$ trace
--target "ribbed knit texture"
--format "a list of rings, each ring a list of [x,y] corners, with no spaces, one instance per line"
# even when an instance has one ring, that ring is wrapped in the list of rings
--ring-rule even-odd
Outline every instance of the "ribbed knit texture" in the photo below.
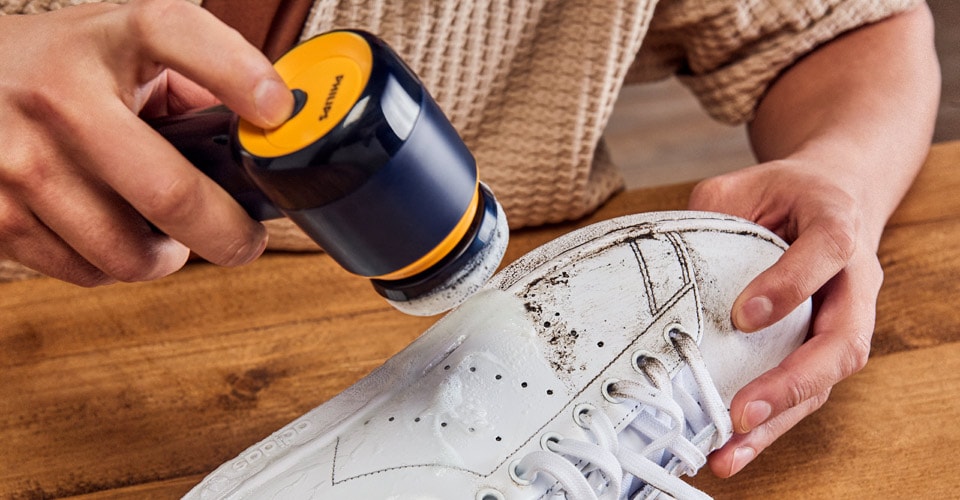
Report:
[[[628,82],[647,80],[652,77],[673,74],[695,94],[708,113],[717,120],[731,124],[738,124],[752,119],[756,105],[771,82],[789,65],[818,46],[851,29],[874,22],[918,4],[922,0],[746,0],[738,2],[710,0],[678,0],[660,2],[641,50],[628,76]]]
[[[778,74],[808,51],[844,32],[913,6],[918,0],[660,0],[443,0],[317,0],[303,31],[303,38],[336,28],[361,28],[380,35],[408,62],[440,105],[477,159],[482,180],[489,184],[503,205],[512,228],[571,220],[590,213],[623,185],[603,142],[602,134],[622,84],[658,80],[676,74],[715,119],[735,125],[751,119],[758,100]],[[286,219],[269,223],[272,249],[314,250],[318,247]],[[91,0],[0,0],[0,13],[33,13]],[[13,273],[8,268],[0,267],[0,280]]]
[[[505,209],[512,228],[573,219],[589,213],[623,184],[606,154],[594,154],[624,76],[639,47],[653,11],[653,2],[636,0],[598,2],[587,0],[561,1],[556,0],[447,2],[426,0],[366,1],[318,0],[305,28],[306,37],[336,28],[361,28],[378,34],[408,62],[440,105],[477,159],[482,180],[489,184]]]

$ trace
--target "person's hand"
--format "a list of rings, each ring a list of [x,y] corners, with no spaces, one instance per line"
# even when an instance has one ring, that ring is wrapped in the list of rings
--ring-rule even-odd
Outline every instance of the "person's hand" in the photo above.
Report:
[[[259,256],[266,244],[266,232],[224,190],[203,175],[140,118],[179,113],[217,103],[218,99],[244,118],[261,127],[278,126],[292,111],[292,96],[267,59],[237,33],[204,10],[181,0],[142,0],[123,5],[89,4],[38,15],[0,16],[0,138],[0,257],[14,260],[48,275],[84,286],[159,278],[182,267],[190,251],[218,265],[241,265]]]
[[[829,171],[841,166],[813,165],[808,161],[788,159],[763,164],[701,182],[692,193],[689,208],[729,213],[754,221],[774,231],[791,244],[780,260],[748,285],[735,302],[732,312],[734,325],[745,332],[753,332],[782,318],[809,297],[814,296],[814,315],[808,340],[778,366],[741,389],[732,400],[730,411],[735,433],[725,446],[711,454],[708,463],[716,476],[725,477],[735,474],[775,440],[826,402],[832,386],[862,368],[867,361],[875,318],[876,301],[882,280],[882,273],[876,254],[877,235],[871,229],[878,224],[863,220],[855,190],[848,189]]]

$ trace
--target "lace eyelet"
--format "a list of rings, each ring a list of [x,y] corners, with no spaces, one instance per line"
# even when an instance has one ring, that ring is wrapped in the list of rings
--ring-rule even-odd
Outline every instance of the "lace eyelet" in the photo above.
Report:
[[[485,488],[485,489],[478,491],[476,495],[476,500],[505,500],[505,496],[499,491],[495,489],[489,488]]]
[[[534,478],[528,479],[522,478],[520,474],[517,470],[517,468],[520,464],[520,460],[514,460],[508,467],[508,472],[511,479],[516,483],[521,486],[526,486],[532,484]]]
[[[589,429],[589,425],[582,418],[588,413],[596,410],[597,409],[594,405],[587,403],[580,403],[575,406],[573,410],[573,419],[576,424],[582,428]]]
[[[637,373],[645,375],[645,371],[643,365],[647,359],[657,359],[654,355],[648,351],[644,350],[638,350],[633,353],[631,365]]]
[[[601,390],[603,397],[608,401],[615,404],[620,404],[622,401],[622,399],[616,397],[611,394],[611,387],[620,381],[619,379],[612,378],[604,381],[602,385]]]
[[[664,338],[672,345],[674,337],[679,334],[684,334],[689,335],[686,328],[680,323],[675,322],[667,325],[664,329]]]
[[[546,451],[555,452],[549,446],[550,443],[556,443],[560,441],[564,437],[560,434],[555,432],[545,432],[541,437],[540,444],[542,449]]]

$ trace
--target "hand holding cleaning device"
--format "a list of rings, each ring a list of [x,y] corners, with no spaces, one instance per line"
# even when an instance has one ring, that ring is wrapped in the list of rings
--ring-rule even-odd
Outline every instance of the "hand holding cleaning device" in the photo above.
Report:
[[[402,312],[418,315],[434,315],[456,306],[484,284],[498,266],[507,245],[508,231],[503,211],[490,190],[480,182],[476,162],[457,133],[411,69],[380,39],[364,31],[338,30],[308,39],[281,57],[274,66],[295,96],[293,115],[279,127],[267,130],[253,125],[222,106],[157,121],[151,124],[197,167],[227,190],[256,220],[287,216],[347,271],[370,279],[376,291]]]

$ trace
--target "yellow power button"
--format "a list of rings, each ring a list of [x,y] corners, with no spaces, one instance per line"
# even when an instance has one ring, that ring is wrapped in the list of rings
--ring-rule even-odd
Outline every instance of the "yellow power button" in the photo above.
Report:
[[[240,120],[238,133],[240,144],[245,150],[256,156],[268,158],[282,156],[303,149],[321,138],[343,119],[356,103],[369,79],[372,63],[372,53],[366,41],[359,35],[347,32],[332,32],[312,38],[294,48],[275,63],[275,67],[289,88],[301,89],[307,96],[302,109],[289,120],[275,129],[267,130],[255,126],[244,120]]]

